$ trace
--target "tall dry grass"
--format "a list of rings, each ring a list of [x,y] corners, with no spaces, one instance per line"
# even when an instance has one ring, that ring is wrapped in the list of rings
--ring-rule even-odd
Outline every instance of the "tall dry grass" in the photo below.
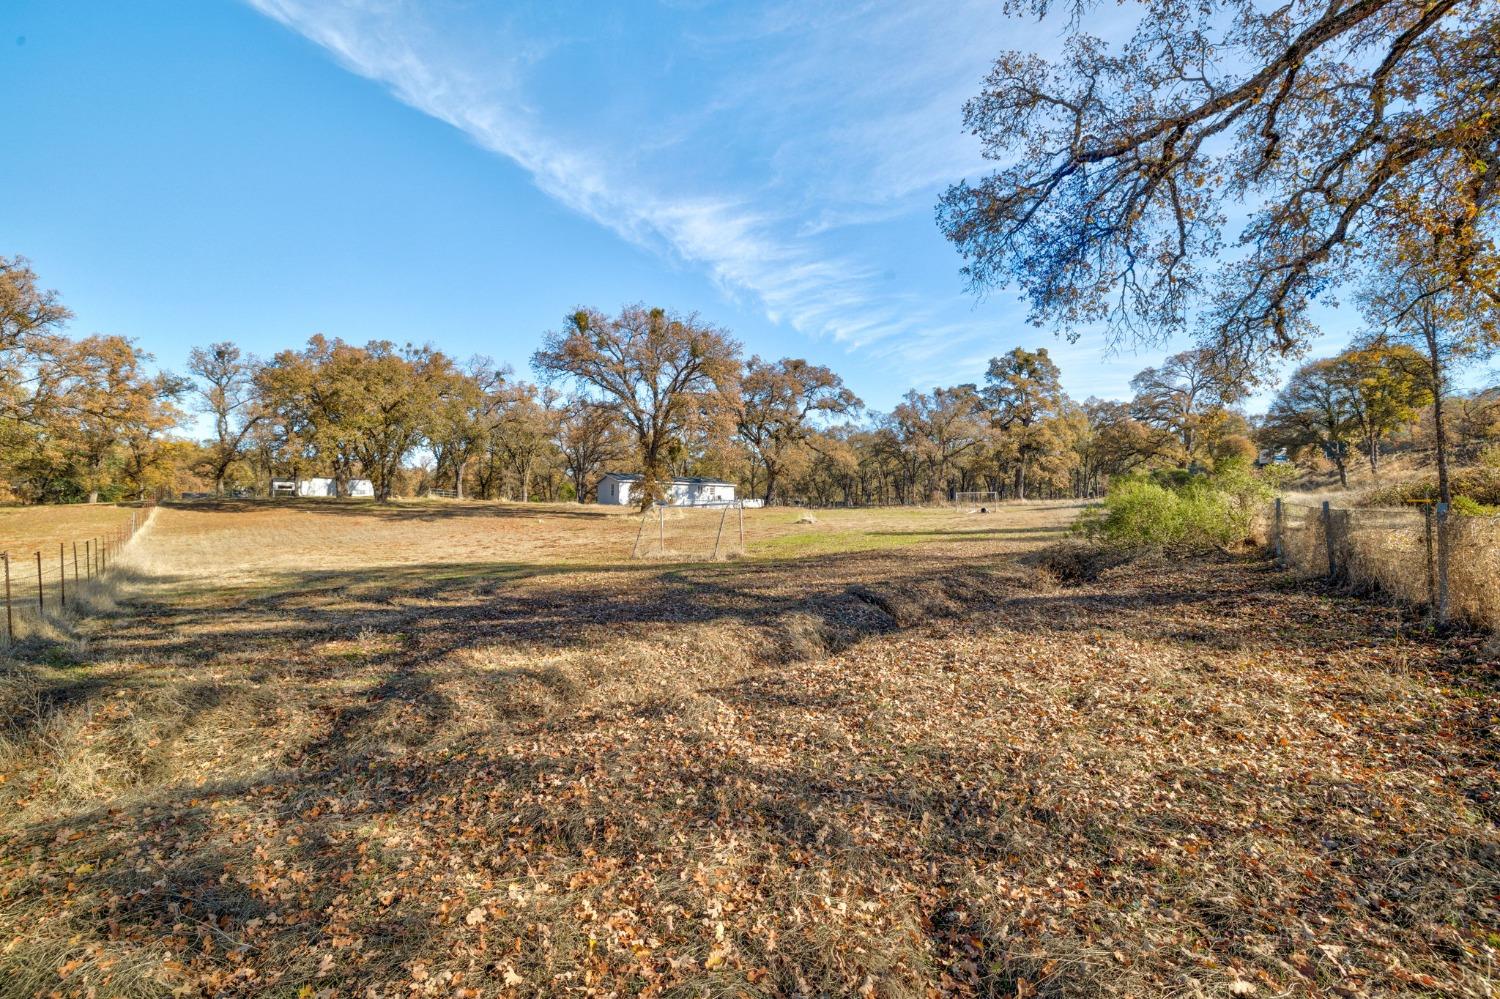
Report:
[[[1330,508],[1335,579],[1351,589],[1363,592],[1379,591],[1410,606],[1427,607],[1431,602],[1425,519],[1420,509]],[[1448,576],[1451,617],[1479,627],[1500,630],[1500,518],[1471,516],[1454,513],[1448,518],[1449,559]],[[1288,502],[1284,504],[1283,549],[1288,569],[1306,576],[1327,576],[1329,569],[1329,532],[1325,527],[1320,506]],[[1437,546],[1434,525],[1434,561]]]
[[[1453,551],[1449,572],[1450,585],[1456,611],[1471,619],[1500,631],[1500,518],[1456,516],[1450,537]]]
[[[79,800],[132,785],[138,778],[132,762],[142,759],[141,749],[152,738],[145,720],[115,727],[112,738],[98,738],[98,721],[112,710],[109,704],[85,693],[61,693],[55,675],[88,663],[89,653],[88,621],[119,612],[152,580],[143,545],[154,524],[154,509],[140,530],[116,552],[117,561],[102,575],[69,583],[66,607],[52,601],[39,608],[29,597],[16,599],[9,610],[9,644],[0,649],[0,772],[17,772],[35,768],[48,772],[51,791],[64,800]],[[182,712],[173,692],[161,691],[164,701],[152,717],[171,717]]]

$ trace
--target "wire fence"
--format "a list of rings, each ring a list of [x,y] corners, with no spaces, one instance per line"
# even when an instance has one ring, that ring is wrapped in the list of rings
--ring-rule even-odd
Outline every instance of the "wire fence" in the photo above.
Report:
[[[156,502],[148,501],[116,527],[84,537],[57,540],[28,551],[0,551],[0,570],[3,574],[3,594],[5,609],[5,642],[9,644],[17,639],[16,619],[19,613],[33,611],[40,615],[52,610],[63,610],[78,599],[86,586],[110,575],[123,548],[145,524]]]
[[[1445,504],[1421,503],[1402,508],[1350,508],[1334,506],[1331,501],[1310,504],[1277,499],[1272,515],[1271,540],[1280,565],[1304,576],[1318,576],[1351,590],[1380,591],[1412,606],[1426,608],[1435,622],[1463,621],[1483,627],[1500,629],[1500,518],[1459,514]]]
[[[631,553],[631,558],[705,558],[717,560],[722,552],[734,550],[743,551],[745,543],[744,500],[729,500],[679,505],[658,502],[643,512]],[[707,539],[711,533],[714,542],[709,550]],[[669,521],[676,529],[669,532]]]

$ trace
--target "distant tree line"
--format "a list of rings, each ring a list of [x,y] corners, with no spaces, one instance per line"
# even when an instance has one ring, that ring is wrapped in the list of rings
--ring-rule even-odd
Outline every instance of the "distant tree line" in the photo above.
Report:
[[[731,334],[694,315],[630,305],[613,315],[582,308],[542,338],[527,378],[481,357],[461,362],[431,347],[374,341],[360,345],[315,335],[303,346],[258,359],[226,341],[192,349],[184,375],[150,371],[150,357],[124,337],[64,335],[70,314],[21,258],[0,259],[0,461],[11,500],[40,503],[131,498],[166,492],[266,493],[271,479],[329,475],[344,494],[353,478],[369,478],[379,499],[442,488],[463,497],[589,501],[604,471],[641,471],[648,495],[659,495],[671,476],[692,474],[725,478],[771,503],[894,504],[926,502],[978,490],[1015,498],[1099,495],[1115,477],[1158,467],[1212,471],[1268,448],[1323,455],[1343,475],[1356,454],[1374,470],[1387,443],[1446,431],[1464,443],[1500,438],[1500,402],[1495,393],[1453,394],[1447,380],[1463,343],[1444,332],[1428,351],[1419,316],[1373,333],[1348,351],[1297,370],[1263,421],[1252,421],[1239,408],[1252,382],[1243,367],[1206,348],[1185,351],[1137,374],[1129,401],[1068,398],[1048,350],[1017,348],[994,358],[976,382],[911,391],[889,412],[870,412],[834,371],[799,358],[747,358]]]

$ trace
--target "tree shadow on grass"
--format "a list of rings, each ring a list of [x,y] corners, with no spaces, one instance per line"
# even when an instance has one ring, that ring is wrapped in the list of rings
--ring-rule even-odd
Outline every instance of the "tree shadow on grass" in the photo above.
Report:
[[[1100,930],[1110,912],[1133,912],[1158,862],[1137,847],[1196,835],[1206,845],[1154,912],[1192,908],[1195,877],[1222,882],[1215,932],[1228,939],[1268,932],[1261,916],[1235,908],[1232,878],[1266,881],[1238,839],[1245,802],[1226,796],[1219,762],[1178,766],[1140,800],[1111,799],[1107,782],[1084,785],[1076,761],[1031,753],[972,753],[940,731],[888,746],[857,743],[886,688],[809,673],[812,656],[909,630],[1079,637],[1112,629],[1167,646],[1272,651],[1281,639],[1259,611],[1269,576],[1239,565],[1211,573],[1173,568],[1071,590],[1038,592],[1018,564],[888,551],[768,564],[639,566],[553,571],[518,564],[282,574],[251,591],[140,606],[94,641],[98,656],[141,664],[105,683],[181,685],[186,712],[162,729],[169,744],[209,737],[201,718],[226,709],[207,673],[262,688],[306,711],[278,724],[276,753],[233,776],[191,774],[0,832],[2,854],[27,859],[0,908],[11,934],[28,917],[52,939],[63,894],[73,955],[171,948],[187,976],[255,974],[227,991],[341,983],[405,985],[417,960],[467,971],[488,990],[503,977],[493,955],[465,963],[483,932],[502,942],[505,966],[544,986],[561,969],[588,967],[609,945],[603,930],[577,931],[582,904],[613,912],[585,886],[603,870],[628,872],[641,911],[700,913],[728,899],[772,921],[781,941],[727,918],[726,941],[769,978],[738,983],[748,995],[852,993],[868,975],[916,987],[947,977],[979,995],[1050,981],[1052,994],[1086,991],[1126,972],[1109,949],[1135,942],[1129,921]],[[592,701],[548,656],[593,651],[600,658],[591,682],[608,683],[626,646],[658,647],[723,624],[744,648],[735,662],[705,662],[673,689]],[[1378,801],[1357,796],[1346,780],[1289,769],[1261,781],[1256,793],[1300,807],[1304,850],[1325,842],[1380,875],[1371,829],[1325,815],[1330,801],[1364,816]],[[686,917],[651,922],[653,976],[690,968],[702,986],[715,932]],[[1315,594],[1289,601],[1305,654],[1378,644],[1381,634],[1352,634]],[[1085,921],[1056,924],[1040,942],[1024,929],[1039,911],[994,894],[995,871],[1064,912],[1092,904]],[[1285,874],[1271,886],[1283,911],[1342,919],[1310,876]],[[1071,946],[1073,962],[1048,973],[1043,942]],[[1226,943],[1218,955],[1258,966],[1259,951]],[[640,975],[635,952],[609,976]],[[837,945],[814,932],[819,923],[837,929]],[[495,660],[479,667],[461,655],[482,651]],[[820,897],[835,907],[790,914]],[[729,893],[750,879],[752,902]]]

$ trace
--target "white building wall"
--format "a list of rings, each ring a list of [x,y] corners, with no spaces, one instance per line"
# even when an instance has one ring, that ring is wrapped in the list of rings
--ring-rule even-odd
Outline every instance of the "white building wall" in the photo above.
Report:
[[[735,495],[735,487],[731,485],[674,480],[666,489],[666,497],[669,503],[676,505],[696,505],[732,501]],[[601,504],[627,506],[632,504],[639,482],[634,480],[623,480],[605,476],[600,482],[597,493],[597,502]]]
[[[600,481],[597,488],[596,502],[605,505],[629,505],[632,483],[606,474]]]
[[[338,494],[336,481],[330,477],[314,477],[298,480],[296,484],[296,495],[304,497],[336,497]],[[374,497],[373,482],[369,479],[351,479],[346,484],[348,495],[354,497]]]

